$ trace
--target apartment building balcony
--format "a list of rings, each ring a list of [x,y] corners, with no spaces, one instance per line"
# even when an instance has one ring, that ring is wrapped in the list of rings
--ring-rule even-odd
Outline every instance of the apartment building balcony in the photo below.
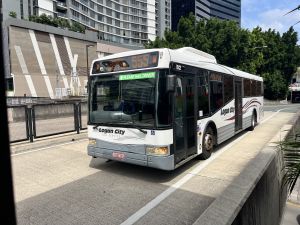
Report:
[[[56,4],[57,9],[63,10],[67,10],[67,4],[64,2],[57,1]]]
[[[57,17],[63,18],[66,19],[68,18],[66,13],[57,12]]]

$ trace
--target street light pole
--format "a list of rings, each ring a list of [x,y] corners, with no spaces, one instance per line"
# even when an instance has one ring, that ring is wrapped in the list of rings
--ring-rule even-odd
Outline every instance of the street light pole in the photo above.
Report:
[[[87,67],[86,65],[87,69],[87,80],[89,77],[89,67],[88,52],[88,48],[91,47],[95,46],[96,45],[89,44],[87,45],[86,46],[86,63]]]

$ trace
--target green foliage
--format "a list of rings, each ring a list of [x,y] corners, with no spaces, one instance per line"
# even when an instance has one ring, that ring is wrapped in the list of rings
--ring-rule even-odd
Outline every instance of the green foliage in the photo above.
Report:
[[[77,32],[84,33],[85,29],[85,27],[79,23],[75,21],[74,22],[73,20],[72,25],[70,28],[71,31]]]
[[[215,56],[220,64],[224,64],[253,74],[263,75],[266,79],[265,86],[265,97],[272,99],[278,99],[285,98],[287,86],[300,63],[300,50],[297,44],[297,33],[291,28],[282,35],[274,30],[263,31],[260,27],[256,27],[252,31],[245,29],[241,29],[235,21],[227,21],[216,19],[204,20],[196,21],[195,17],[191,14],[187,17],[182,17],[179,21],[176,32],[165,30],[165,38],[161,39],[157,37],[154,41],[150,41],[144,46],[147,48],[160,48],[165,47],[174,49],[186,46],[192,47],[209,53]]]
[[[9,16],[13,18],[17,18],[17,13],[13,11],[10,11],[9,14]]]
[[[290,195],[294,188],[296,183],[300,176],[300,143],[297,139],[297,135],[296,135],[294,140],[287,140],[280,143],[280,149],[282,150],[283,154],[285,168],[284,172],[283,183],[285,185],[287,185],[288,191]]]
[[[43,14],[39,16],[34,16],[34,15],[29,17],[29,21],[48,25],[65,29],[68,29],[72,31],[83,33],[85,32],[85,27],[79,23],[77,22],[72,22],[72,26],[67,19],[59,18],[53,18],[52,16],[48,16],[45,14]]]
[[[285,98],[288,90],[288,88],[282,75],[279,71],[276,71],[272,73],[264,73],[262,76],[264,80],[264,85],[265,87],[264,94],[267,99],[276,100]]]

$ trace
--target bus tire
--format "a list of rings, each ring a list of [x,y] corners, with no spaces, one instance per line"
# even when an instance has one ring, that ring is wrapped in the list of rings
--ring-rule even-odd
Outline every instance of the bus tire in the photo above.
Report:
[[[204,160],[209,158],[210,157],[212,152],[214,148],[214,133],[212,128],[210,127],[208,127],[205,132],[204,134],[202,146],[202,152],[199,156],[199,158]]]
[[[251,130],[252,132],[257,124],[257,117],[255,112],[253,112],[251,119],[251,126],[249,128],[250,132]]]

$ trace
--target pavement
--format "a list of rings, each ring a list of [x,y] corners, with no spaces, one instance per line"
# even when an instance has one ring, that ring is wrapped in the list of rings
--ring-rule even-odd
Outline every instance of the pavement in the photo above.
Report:
[[[24,152],[20,150],[12,156],[15,195],[18,224],[131,224],[135,222],[139,224],[193,224],[218,198],[222,197],[232,182],[238,178],[243,170],[249,167],[249,162],[255,158],[261,150],[281,128],[284,124],[294,116],[296,110],[289,109],[285,112],[277,113],[275,117],[256,127],[255,132],[244,132],[220,146],[210,159],[205,161],[193,160],[172,172],[162,171],[155,169],[91,158],[86,154],[87,138],[65,143],[49,143],[49,146],[32,149],[28,149]],[[248,175],[240,185],[236,185],[237,194],[245,190],[247,185],[251,185],[249,180],[252,176]],[[271,111],[265,113],[265,118],[276,114]],[[239,202],[232,202],[233,205]]]

